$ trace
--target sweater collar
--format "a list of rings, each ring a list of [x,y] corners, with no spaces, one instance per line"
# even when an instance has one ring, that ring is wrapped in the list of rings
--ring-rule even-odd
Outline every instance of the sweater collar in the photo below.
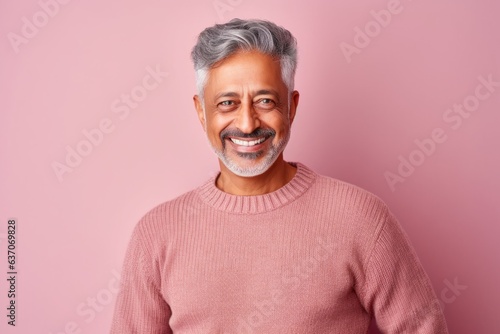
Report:
[[[261,195],[247,196],[242,196],[229,194],[222,191],[216,187],[215,182],[218,175],[211,178],[204,184],[198,188],[198,193],[202,201],[216,209],[230,213],[247,214],[251,214],[260,213],[273,210],[283,206],[299,197],[307,191],[311,186],[316,178],[316,173],[301,163],[289,163],[298,168],[292,180],[280,188],[273,192]]]

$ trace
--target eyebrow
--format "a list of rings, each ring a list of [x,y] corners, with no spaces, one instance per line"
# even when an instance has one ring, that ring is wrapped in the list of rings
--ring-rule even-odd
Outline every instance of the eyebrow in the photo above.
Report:
[[[235,92],[223,92],[221,93],[220,93],[215,96],[215,100],[217,100],[223,97],[238,97],[239,95]]]
[[[271,90],[263,89],[258,91],[257,90],[256,95],[273,95],[277,97],[279,97],[279,95],[277,91],[273,90]]]
[[[279,97],[278,91],[266,89],[261,89],[256,92],[255,95],[272,95],[278,97]],[[235,92],[223,92],[221,93],[220,93],[215,96],[215,100],[217,100],[224,97],[239,97],[239,94]]]

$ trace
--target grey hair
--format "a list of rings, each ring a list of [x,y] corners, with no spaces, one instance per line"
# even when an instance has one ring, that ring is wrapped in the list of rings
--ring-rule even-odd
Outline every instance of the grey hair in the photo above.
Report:
[[[196,80],[196,84],[199,97],[203,102],[204,89],[208,79],[209,71],[213,66],[234,54],[240,51],[250,51],[255,50],[273,57],[280,61],[282,79],[288,89],[289,95],[294,90],[294,78],[297,65],[297,41],[289,31],[269,21],[261,20],[248,20],[234,19],[224,24],[217,24],[204,30],[198,37],[197,43],[192,50],[191,55],[194,65]]]

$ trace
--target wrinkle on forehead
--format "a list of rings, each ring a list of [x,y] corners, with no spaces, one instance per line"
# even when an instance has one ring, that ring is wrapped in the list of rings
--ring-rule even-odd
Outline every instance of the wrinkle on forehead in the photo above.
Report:
[[[288,91],[282,79],[281,72],[280,62],[272,57],[255,51],[250,52],[239,52],[221,62],[218,66],[211,69],[205,89],[207,95],[219,94],[222,92],[241,92],[242,91],[254,93],[260,90],[273,90],[280,93],[279,96]]]

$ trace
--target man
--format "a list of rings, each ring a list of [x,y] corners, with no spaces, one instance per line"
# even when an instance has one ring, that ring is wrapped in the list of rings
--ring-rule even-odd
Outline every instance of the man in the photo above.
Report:
[[[296,41],[288,31],[268,21],[234,19],[226,24],[213,26],[202,32],[192,53],[196,74],[198,93],[194,98],[195,109],[209,141],[220,161],[220,173],[198,188],[155,208],[145,215],[135,228],[126,256],[111,332],[120,334],[129,333],[366,333],[373,317],[383,333],[447,333],[444,317],[429,280],[396,220],[381,200],[358,187],[317,174],[303,164],[286,162],[283,156],[299,101],[299,94],[294,88],[296,61]]]

